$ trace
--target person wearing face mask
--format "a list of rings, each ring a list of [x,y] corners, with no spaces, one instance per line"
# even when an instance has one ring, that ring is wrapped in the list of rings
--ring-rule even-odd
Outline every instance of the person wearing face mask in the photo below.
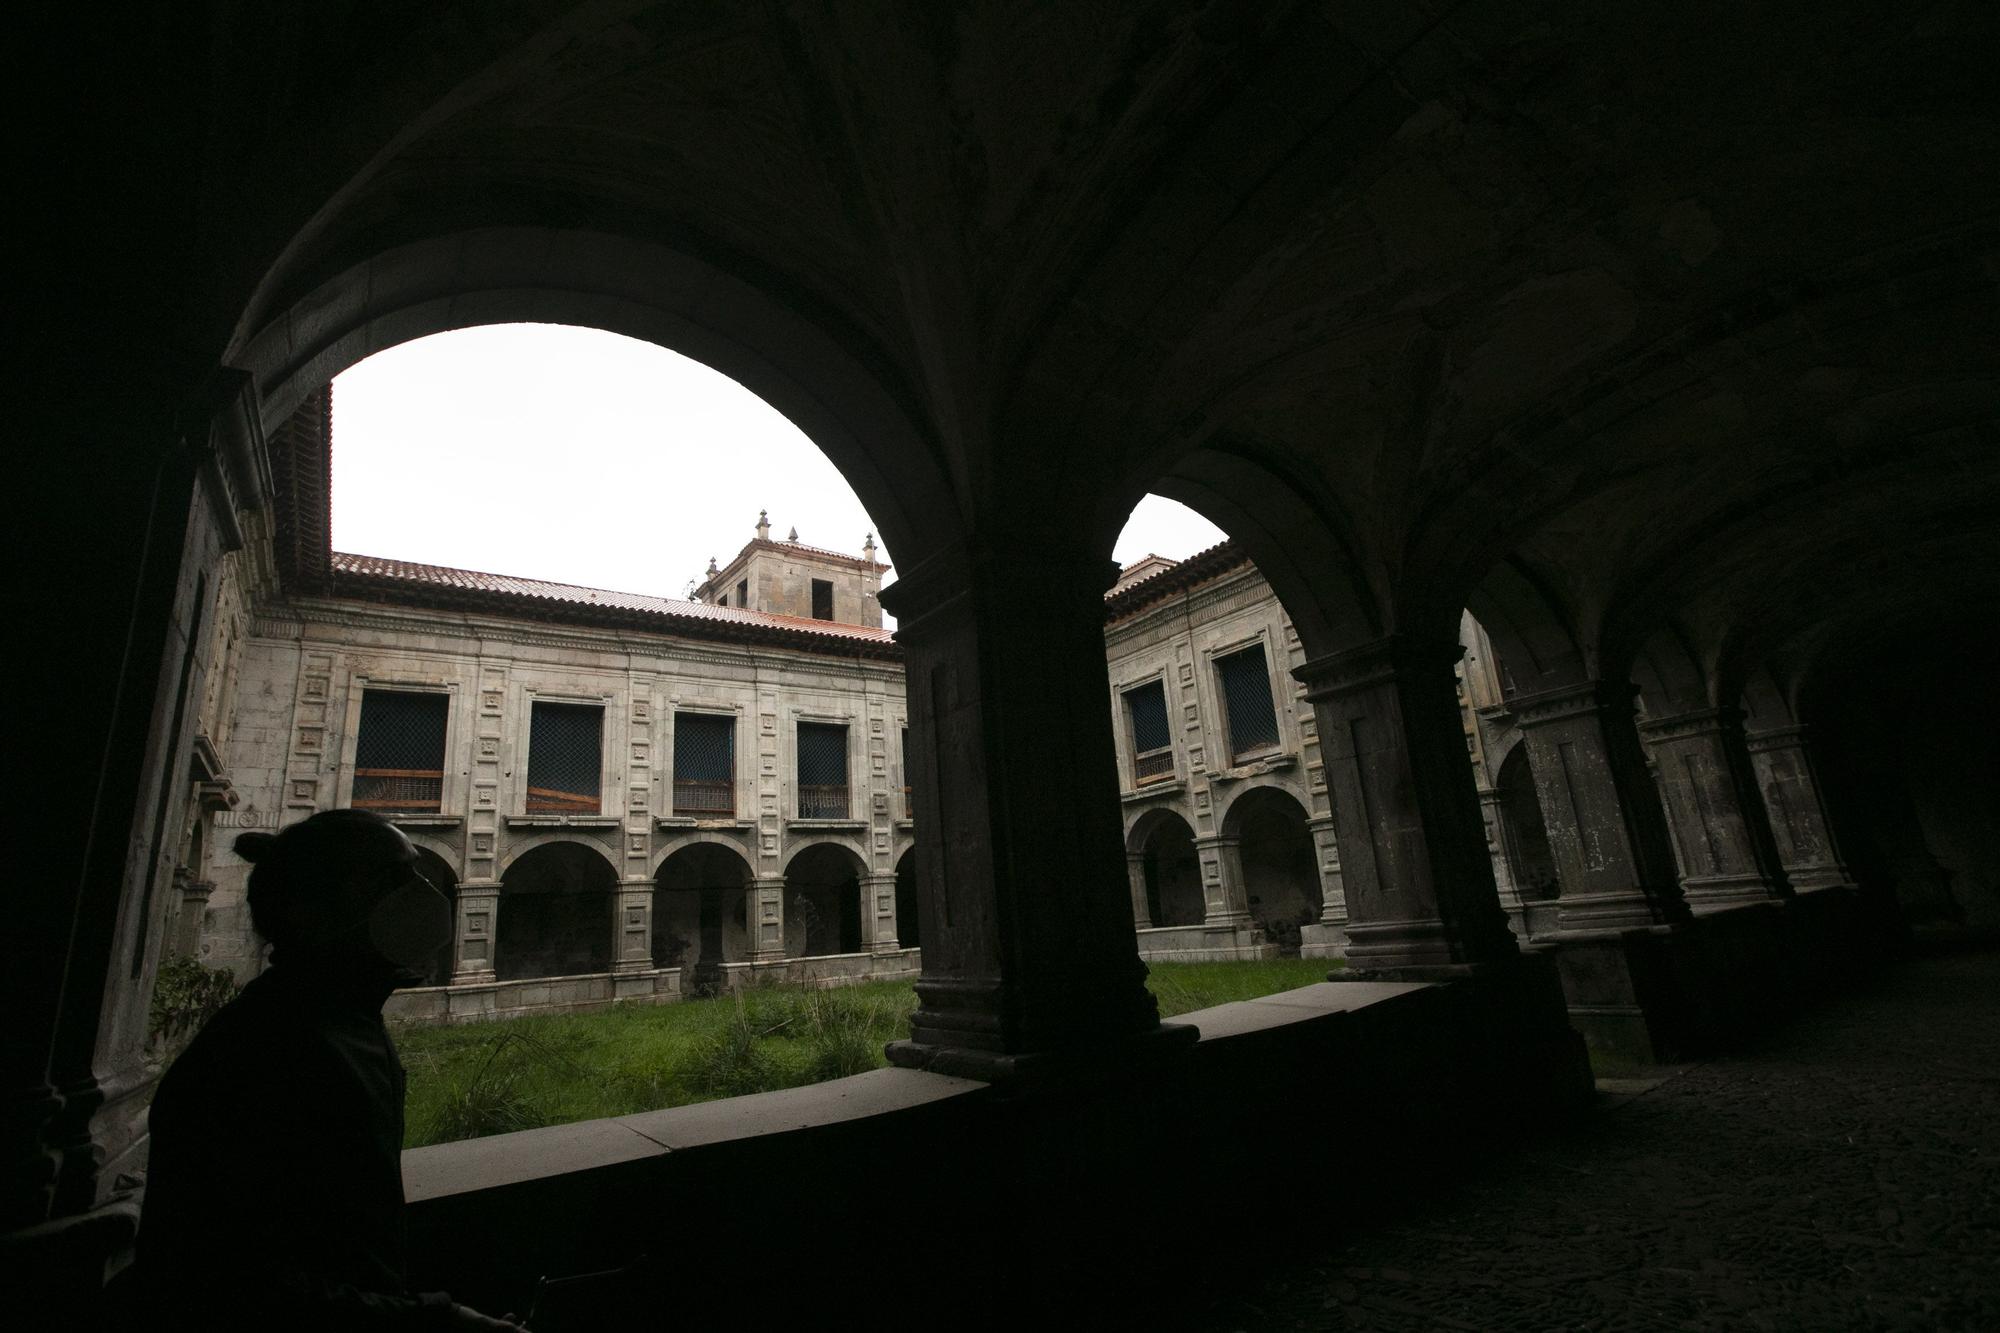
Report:
[[[332,809],[274,834],[244,833],[234,846],[254,866],[247,894],[255,928],[272,946],[270,966],[209,1022],[164,1076],[150,1110],[151,1155],[138,1244],[144,1290],[169,1327],[324,1329],[520,1329],[511,1319],[492,1319],[437,1292],[411,1293],[403,1276],[401,1144],[404,1130],[404,1073],[381,1017],[382,1004],[396,987],[417,981],[422,967],[451,936],[450,904],[419,872],[416,849],[396,826],[370,812]]]

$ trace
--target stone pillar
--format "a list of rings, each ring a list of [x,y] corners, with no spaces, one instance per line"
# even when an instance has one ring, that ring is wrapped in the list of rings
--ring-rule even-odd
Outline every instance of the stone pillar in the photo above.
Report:
[[[896,878],[893,873],[864,875],[860,880],[862,940],[864,950],[878,954],[896,952],[899,947],[896,913]]]
[[[614,974],[647,971],[653,966],[651,951],[653,901],[657,885],[651,878],[626,878],[619,884],[615,902],[612,970]]]
[[[1852,884],[1852,875],[1843,861],[1831,825],[1811,751],[1808,726],[1794,725],[1746,733],[1746,746],[1759,785],[1784,871],[1794,890],[1800,892]]]
[[[1520,894],[1513,870],[1510,829],[1501,808],[1501,797],[1497,789],[1479,785],[1477,791],[1498,898],[1512,925],[1517,940],[1526,940],[1530,932],[1528,909]]]
[[[1295,671],[1315,711],[1340,848],[1350,962],[1357,972],[1473,964],[1516,957],[1518,951],[1498,902],[1456,695],[1454,664],[1462,650],[1457,644],[1393,636],[1306,663]]]
[[[1660,786],[1684,876],[1682,882],[1688,906],[1698,913],[1791,896],[1749,759],[1740,709],[1712,708],[1646,720],[1639,728],[1657,765]]]
[[[1316,867],[1319,873],[1322,896],[1322,907],[1319,925],[1343,932],[1348,918],[1343,874],[1335,818],[1329,814],[1311,817],[1306,823],[1314,843]]]
[[[775,962],[785,958],[784,878],[781,874],[755,877],[749,886],[746,919],[749,924],[750,944],[750,962]]]
[[[1193,843],[1200,868],[1205,903],[1204,926],[1210,928],[1247,926],[1251,921],[1241,861],[1240,838],[1223,835],[1196,837]]]
[[[910,1039],[888,1048],[894,1063],[992,1080],[1193,1040],[1186,1026],[1162,1027],[1138,957],[1118,795],[1103,638],[1103,593],[1115,576],[1115,566],[1051,548],[1045,523],[1017,539],[945,551],[910,568],[880,598],[900,622],[896,637],[905,648],[917,891],[924,901],[923,969]]]
[[[207,904],[215,886],[213,881],[189,878],[177,883],[180,893],[180,901],[174,925],[175,933],[171,948],[172,952],[183,956],[199,958],[200,944]]]
[[[454,948],[453,984],[489,983],[497,980],[495,951],[502,884],[498,880],[472,878],[460,881],[457,890],[457,935]]]
[[[1150,910],[1145,880],[1145,854],[1128,852],[1126,857],[1128,881],[1131,897],[1135,928],[1140,930],[1151,928]]]
[[[1557,912],[1558,932],[1618,930],[1688,919],[1689,911],[1681,896],[1665,820],[1634,722],[1631,685],[1593,680],[1509,700],[1527,755],[1560,884]]]

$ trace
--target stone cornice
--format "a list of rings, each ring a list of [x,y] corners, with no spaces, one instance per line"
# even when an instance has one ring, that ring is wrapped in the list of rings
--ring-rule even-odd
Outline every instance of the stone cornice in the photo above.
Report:
[[[607,653],[662,661],[732,667],[748,672],[776,666],[810,672],[854,674],[874,678],[902,677],[901,661],[821,655],[800,650],[759,645],[721,645],[667,635],[637,634],[627,631],[568,630],[496,617],[442,621],[415,608],[399,609],[334,601],[323,603],[294,600],[261,608],[251,617],[251,637],[287,641],[298,638],[297,627],[314,624],[400,635],[416,635],[467,640],[465,647],[443,651],[394,645],[343,644],[347,651],[447,655],[473,662],[490,655],[478,645],[494,642],[575,651]],[[650,671],[671,673],[672,668],[648,667]]]
[[[1635,687],[1624,681],[1591,680],[1509,698],[1508,705],[1514,712],[1517,726],[1524,730],[1583,715],[1599,713],[1630,712],[1637,692]]]

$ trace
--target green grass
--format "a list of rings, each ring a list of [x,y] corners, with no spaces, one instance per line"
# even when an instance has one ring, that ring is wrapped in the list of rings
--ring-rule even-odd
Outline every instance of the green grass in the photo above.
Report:
[[[408,1074],[405,1145],[413,1147],[803,1085],[881,1067],[883,1045],[906,1035],[916,996],[908,982],[877,982],[828,991],[787,988],[754,989],[737,996],[444,1027],[399,1026],[395,1038]],[[1331,963],[1294,959],[1252,963],[1151,964],[1149,982],[1164,1017],[1323,981]]]

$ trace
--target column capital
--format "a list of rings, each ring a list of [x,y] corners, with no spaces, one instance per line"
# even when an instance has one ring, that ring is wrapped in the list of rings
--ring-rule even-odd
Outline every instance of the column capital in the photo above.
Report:
[[[1638,693],[1638,687],[1626,681],[1588,680],[1509,698],[1509,705],[1515,715],[1517,725],[1523,730],[1577,716],[1612,710],[1630,710]]]
[[[1392,635],[1307,661],[1292,671],[1293,677],[1305,686],[1307,701],[1329,700],[1387,683],[1399,676],[1428,667],[1448,669],[1464,655],[1465,647],[1451,640]]]
[[[1240,846],[1241,839],[1238,835],[1211,834],[1198,836],[1192,839],[1192,845],[1198,850],[1211,850]]]

